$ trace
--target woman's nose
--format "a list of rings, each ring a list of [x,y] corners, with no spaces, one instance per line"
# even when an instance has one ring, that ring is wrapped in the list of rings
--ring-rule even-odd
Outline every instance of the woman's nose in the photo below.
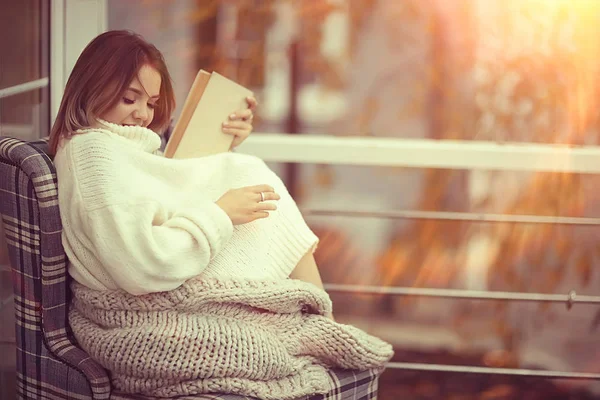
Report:
[[[148,110],[145,108],[147,107],[140,107],[134,111],[134,118],[144,121],[148,118]]]

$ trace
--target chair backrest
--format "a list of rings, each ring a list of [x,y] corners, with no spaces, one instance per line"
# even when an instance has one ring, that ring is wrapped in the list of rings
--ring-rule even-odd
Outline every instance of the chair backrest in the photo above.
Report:
[[[43,398],[108,399],[110,395],[110,382],[105,370],[77,346],[68,324],[69,290],[69,278],[66,267],[67,259],[61,241],[62,228],[59,211],[56,172],[51,159],[47,154],[47,141],[28,142],[0,136],[0,212],[3,221],[12,271],[16,320],[17,372],[17,389],[21,398]]]

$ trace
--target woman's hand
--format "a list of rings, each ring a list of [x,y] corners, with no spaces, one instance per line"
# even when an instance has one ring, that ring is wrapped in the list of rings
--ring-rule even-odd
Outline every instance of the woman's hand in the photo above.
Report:
[[[276,193],[272,187],[268,185],[258,185],[229,190],[215,203],[223,209],[232,221],[233,225],[238,225],[248,223],[258,219],[269,217],[268,211],[277,209],[276,204],[265,202],[272,200],[279,200],[280,196]]]
[[[229,117],[228,121],[223,123],[222,131],[227,134],[230,134],[235,136],[231,146],[230,150],[238,146],[249,136],[253,129],[252,122],[255,110],[258,104],[256,99],[253,95],[246,98],[248,108],[234,112]]]

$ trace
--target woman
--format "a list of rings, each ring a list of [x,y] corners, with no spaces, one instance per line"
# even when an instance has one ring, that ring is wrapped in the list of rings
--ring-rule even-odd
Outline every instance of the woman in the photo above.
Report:
[[[332,322],[330,300],[324,291],[312,253],[318,241],[305,222],[281,180],[260,159],[232,152],[194,159],[172,160],[157,155],[161,142],[159,135],[170,119],[175,104],[170,78],[161,53],[137,35],[120,30],[101,34],[84,49],[69,78],[50,140],[57,172],[64,247],[69,259],[69,273],[74,279],[70,323],[77,340],[88,353],[110,371],[113,385],[123,392],[167,397],[210,392],[240,393],[263,398],[283,399],[327,391],[330,383],[325,367],[380,368],[391,355],[390,346],[357,330]],[[223,126],[223,132],[235,135],[234,147],[249,135],[256,99],[248,98],[248,110],[236,110]]]
[[[154,156],[158,149],[160,132],[165,129],[175,105],[170,77],[160,51],[137,35],[124,31],[112,31],[100,35],[86,47],[78,60],[68,81],[59,112],[51,133],[51,152],[56,152],[55,160],[59,184],[59,198],[64,228],[64,243],[70,262],[70,273],[77,282],[94,289],[123,289],[134,295],[174,289],[186,280],[203,272],[207,275],[225,273],[260,278],[298,277],[323,287],[312,255],[317,239],[301,220],[289,195],[285,193],[284,207],[291,208],[293,221],[259,221],[277,209],[275,202],[282,198],[272,187],[277,185],[281,193],[286,191],[278,178],[255,158],[229,155],[217,156],[205,162],[170,160]],[[273,246],[256,242],[257,229],[272,230],[275,223],[285,223],[297,231],[298,242],[281,244],[292,248],[292,254],[266,257],[258,254]],[[236,136],[232,146],[237,146],[250,135],[253,111],[258,103],[250,96],[247,110],[233,110],[230,120],[223,123],[223,132]],[[200,180],[193,172],[199,166],[228,169],[231,175],[250,164],[262,172],[254,177],[235,176],[218,187]],[[222,249],[246,247],[243,260],[241,255],[231,260],[224,256]],[[243,271],[236,264],[245,265]]]

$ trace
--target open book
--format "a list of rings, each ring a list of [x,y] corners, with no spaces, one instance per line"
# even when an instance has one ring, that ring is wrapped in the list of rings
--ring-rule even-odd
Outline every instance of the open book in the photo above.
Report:
[[[215,72],[210,73],[200,69],[195,79],[183,107],[181,115],[176,124],[165,150],[165,157],[172,158],[190,158],[210,155],[228,151],[231,146],[234,136],[222,132],[222,123],[228,120],[231,113],[248,107],[246,97],[252,95],[251,91]]]

